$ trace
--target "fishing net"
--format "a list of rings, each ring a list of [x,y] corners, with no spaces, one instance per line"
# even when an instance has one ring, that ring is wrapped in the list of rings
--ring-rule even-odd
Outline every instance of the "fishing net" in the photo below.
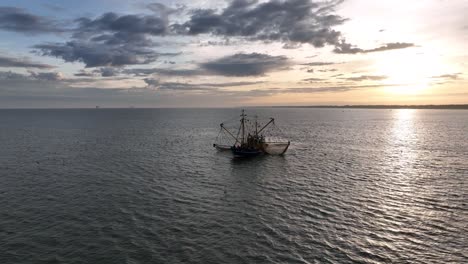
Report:
[[[287,139],[284,138],[284,134],[280,128],[273,122],[271,125],[266,128],[263,132],[265,138],[263,146],[263,150],[267,153],[273,155],[281,155],[285,153],[289,147],[290,143]]]
[[[263,148],[266,153],[273,155],[280,155],[284,154],[287,150],[290,144],[289,142],[266,142],[263,144]]]

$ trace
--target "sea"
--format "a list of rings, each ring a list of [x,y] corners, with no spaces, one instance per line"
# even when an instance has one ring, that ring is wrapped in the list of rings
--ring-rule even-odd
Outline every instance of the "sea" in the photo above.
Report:
[[[246,159],[234,158],[230,152],[218,151],[212,147],[222,121],[240,117],[240,109],[102,109],[84,109],[0,110],[0,264],[45,263],[378,263],[468,263],[468,110],[265,108],[246,108],[247,115],[274,117],[277,125],[292,144],[284,156],[267,155]]]

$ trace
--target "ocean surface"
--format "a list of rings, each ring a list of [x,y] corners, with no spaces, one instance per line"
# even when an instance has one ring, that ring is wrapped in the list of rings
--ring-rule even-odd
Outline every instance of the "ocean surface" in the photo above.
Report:
[[[237,263],[468,263],[468,110],[271,109],[247,109],[247,113],[274,117],[292,144],[285,156],[264,156],[251,159],[236,159],[228,152],[217,152],[212,146],[221,122],[240,115],[240,109],[121,109],[55,110],[0,110],[0,263]]]

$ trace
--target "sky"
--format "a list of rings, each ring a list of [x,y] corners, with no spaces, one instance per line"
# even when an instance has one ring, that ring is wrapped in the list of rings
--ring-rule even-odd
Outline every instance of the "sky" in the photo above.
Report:
[[[2,0],[0,7],[0,108],[56,108],[105,107],[222,107],[292,105],[468,104],[468,0],[424,0],[418,1],[388,0],[288,0],[202,0],[158,1],[90,0],[70,1]]]

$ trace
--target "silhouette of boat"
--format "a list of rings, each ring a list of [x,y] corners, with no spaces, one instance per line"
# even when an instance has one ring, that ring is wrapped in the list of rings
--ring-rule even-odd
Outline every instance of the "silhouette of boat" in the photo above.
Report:
[[[290,141],[287,141],[281,138],[269,136],[266,132],[279,129],[275,124],[275,119],[271,118],[265,124],[261,124],[256,116],[255,116],[254,120],[248,119],[243,109],[242,112],[240,122],[236,135],[227,128],[224,123],[220,123],[220,130],[216,142],[212,146],[221,151],[230,150],[235,157],[253,157],[265,154],[282,155],[287,151],[290,145]]]

